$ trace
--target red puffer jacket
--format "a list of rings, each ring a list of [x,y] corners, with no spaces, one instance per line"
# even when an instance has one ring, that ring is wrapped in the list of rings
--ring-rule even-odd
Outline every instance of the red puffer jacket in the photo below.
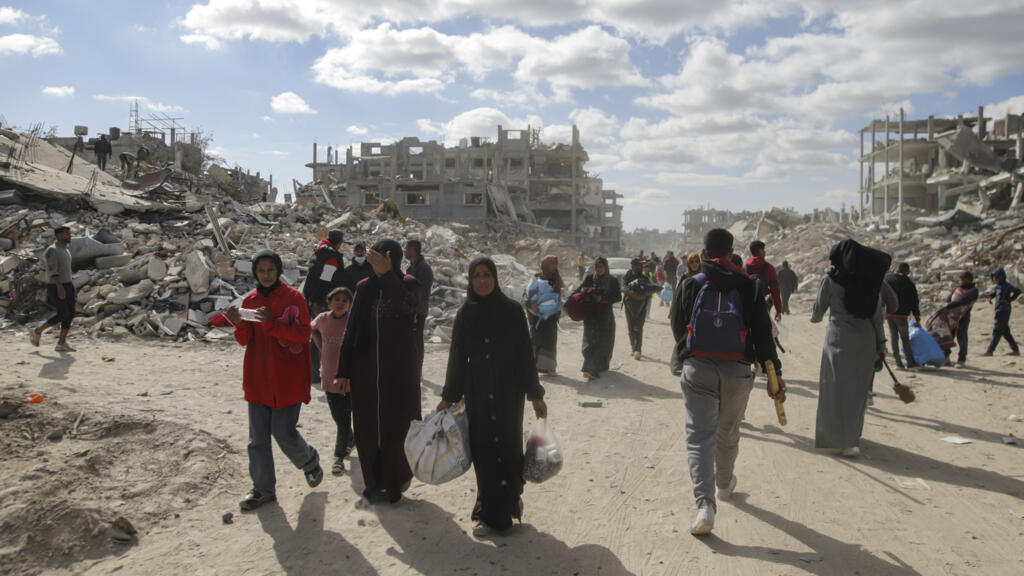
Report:
[[[256,309],[267,306],[272,318],[268,323],[242,322],[235,328],[234,336],[237,342],[246,348],[243,371],[243,383],[244,397],[247,402],[262,404],[276,410],[301,402],[306,403],[310,402],[311,374],[309,342],[311,333],[309,314],[304,296],[298,291],[281,283],[267,298],[254,291],[244,298],[242,308]]]

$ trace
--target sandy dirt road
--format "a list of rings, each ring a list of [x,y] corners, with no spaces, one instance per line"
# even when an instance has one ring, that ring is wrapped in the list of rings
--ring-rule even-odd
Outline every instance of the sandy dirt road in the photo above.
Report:
[[[991,306],[981,305],[974,313],[971,368],[896,373],[917,390],[918,402],[905,406],[891,392],[886,374],[876,377],[877,399],[867,414],[861,458],[849,460],[813,448],[818,369],[824,326],[808,324],[808,302],[800,301],[788,319],[790,351],[782,357],[789,388],[789,426],[780,429],[759,378],[742,428],[736,499],[721,504],[713,536],[694,538],[687,531],[695,512],[683,445],[684,411],[679,385],[667,368],[672,339],[664,308],[655,307],[648,323],[643,361],[632,360],[620,310],[613,372],[587,384],[579,377],[581,324],[564,321],[559,340],[559,376],[544,379],[552,423],[565,439],[566,467],[548,483],[526,487],[524,524],[509,536],[478,542],[468,533],[475,486],[471,472],[442,487],[415,482],[399,506],[381,505],[366,512],[353,508],[362,484],[357,470],[311,489],[275,447],[279,504],[241,515],[236,504],[249,486],[246,470],[247,414],[240,392],[242,349],[234,345],[75,340],[79,351],[70,357],[53,353],[51,335],[35,350],[20,332],[0,334],[0,395],[10,398],[37,391],[72,416],[85,412],[84,427],[120,418],[170,424],[136,440],[115,459],[92,461],[90,485],[49,494],[49,503],[89,505],[107,517],[125,515],[139,528],[138,543],[70,551],[79,526],[50,543],[18,533],[35,527],[7,523],[0,552],[21,561],[0,572],[235,575],[377,574],[760,575],[793,574],[1024,574],[1024,453],[1021,446],[1003,444],[1004,436],[1024,437],[1024,423],[1007,420],[1010,414],[1024,415],[1024,360],[1002,356],[979,358],[990,329]],[[104,438],[72,438],[67,434],[9,448],[0,465],[0,500],[25,501],[45,482],[75,482],[83,450],[100,451]],[[315,389],[313,402],[303,408],[300,431],[325,456],[332,452],[333,426],[322,393]],[[424,413],[437,404],[448,348],[436,344],[428,350],[423,389]],[[169,492],[162,489],[216,458],[217,473]],[[29,544],[46,556],[26,563]],[[581,408],[580,400],[601,399],[602,408]],[[949,435],[971,440],[961,446],[941,440]],[[165,473],[152,471],[152,461],[158,454]],[[1012,326],[1023,335],[1020,310]],[[235,514],[231,525],[221,522],[226,511]],[[0,433],[12,425],[0,419]]]

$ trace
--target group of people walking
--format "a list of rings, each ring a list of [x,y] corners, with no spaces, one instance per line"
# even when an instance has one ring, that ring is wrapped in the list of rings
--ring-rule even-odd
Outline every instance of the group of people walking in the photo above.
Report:
[[[239,506],[251,511],[277,498],[271,439],[314,488],[325,476],[319,453],[297,429],[302,404],[310,402],[312,383],[320,382],[337,429],[330,472],[341,475],[353,447],[358,450],[363,486],[359,507],[379,498],[396,504],[413,479],[403,446],[411,421],[421,419],[421,385],[425,328],[433,274],[419,241],[380,240],[370,248],[356,243],[350,266],[344,266],[342,231],[332,230],[316,245],[302,292],[282,283],[283,263],[274,251],[262,250],[251,260],[257,288],[225,313],[238,343],[245,347],[242,388],[248,405],[250,490]],[[673,288],[669,317],[673,335],[672,372],[679,376],[686,409],[686,450],[697,510],[690,532],[700,535],[713,531],[718,501],[731,498],[738,482],[734,469],[743,418],[757,372],[776,375],[779,386],[768,393],[779,404],[787,394],[772,324],[789,312],[789,300],[800,281],[785,261],[777,271],[766,259],[766,245],[753,241],[746,263],[734,253],[734,237],[722,228],[707,232],[702,250],[677,261],[670,252],[660,264]],[[467,268],[467,296],[455,319],[438,411],[464,401],[469,421],[470,451],[478,487],[472,511],[475,535],[507,530],[523,513],[523,417],[528,399],[537,418],[546,418],[548,410],[538,375],[557,371],[558,314],[543,313],[532,300],[517,301],[502,293],[494,261],[478,256]],[[917,363],[908,332],[910,316],[920,325],[919,297],[906,262],[890,273],[892,257],[849,238],[834,245],[809,318],[814,324],[828,319],[820,364],[815,446],[857,457],[875,374],[887,357],[886,319],[896,365],[912,369]],[[633,355],[640,360],[644,325],[651,299],[641,288],[651,281],[638,257],[620,282],[601,256],[576,287],[590,298],[590,312],[583,321],[582,374],[589,381],[609,371],[615,338],[615,305],[622,301]],[[1004,338],[1015,356],[1020,351],[1008,327],[1012,304],[1021,294],[1001,268],[992,271],[993,290],[981,295],[970,272],[962,272],[944,307],[925,323],[942,322],[947,332],[938,342],[947,354],[958,345],[957,366],[966,365],[971,308],[980,296],[996,304],[992,339],[984,355],[991,355]],[[74,286],[71,281],[70,230],[63,225],[55,230],[56,242],[44,253],[51,301],[58,313],[28,334],[33,345],[50,326],[61,326],[58,351],[74,351],[65,341],[74,313]],[[556,256],[545,256],[536,275],[560,296],[567,289]],[[411,263],[403,273],[403,256]]]

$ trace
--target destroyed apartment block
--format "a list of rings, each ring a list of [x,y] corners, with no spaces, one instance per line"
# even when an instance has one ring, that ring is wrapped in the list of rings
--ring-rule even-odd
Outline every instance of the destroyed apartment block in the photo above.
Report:
[[[462,139],[456,148],[410,136],[392,144],[360,143],[357,156],[352,147],[347,148],[343,159],[339,149],[328,146],[325,160],[320,158],[316,142],[313,146],[313,161],[305,166],[313,170],[313,182],[304,186],[295,185],[296,201],[301,204],[328,203],[338,208],[375,208],[390,199],[403,216],[426,222],[456,221],[465,223],[503,221],[537,226],[550,231],[575,232],[581,246],[590,252],[614,255],[621,252],[622,207],[617,200],[623,196],[603,187],[603,181],[584,170],[589,156],[582,147],[563,144],[546,145],[540,142],[538,132],[528,127],[524,130],[507,130],[499,126],[497,142],[478,137]]]
[[[895,119],[874,120],[861,130],[860,187],[860,216],[887,221],[900,206],[917,209],[932,214],[960,207],[980,216],[990,209],[1005,210],[1019,206],[1024,178],[1024,147],[1021,143],[1022,126],[1021,115],[1007,114],[1002,118],[985,118],[983,108],[979,108],[977,116],[943,119],[932,116],[921,120],[907,120],[902,113]]]

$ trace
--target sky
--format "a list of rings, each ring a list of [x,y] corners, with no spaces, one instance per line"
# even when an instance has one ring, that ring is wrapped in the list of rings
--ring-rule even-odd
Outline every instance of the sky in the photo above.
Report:
[[[498,123],[507,129],[537,128],[544,142],[567,142],[576,123],[591,160],[586,169],[623,195],[625,228],[679,229],[683,210],[703,206],[743,211],[789,206],[801,211],[857,204],[859,128],[902,107],[909,118],[973,115],[984,105],[988,116],[1024,112],[1024,0],[974,0],[968,7],[958,0],[716,0],[519,0],[229,0],[126,2],[0,1],[0,117],[18,128],[42,122],[69,136],[75,124],[88,125],[92,134],[128,125],[130,102],[139,100],[142,114],[164,113],[213,137],[212,151],[229,164],[272,175],[283,194],[294,180],[309,182],[312,145],[343,147],[362,141],[386,142],[409,136],[455,144],[464,136],[495,137]]]

